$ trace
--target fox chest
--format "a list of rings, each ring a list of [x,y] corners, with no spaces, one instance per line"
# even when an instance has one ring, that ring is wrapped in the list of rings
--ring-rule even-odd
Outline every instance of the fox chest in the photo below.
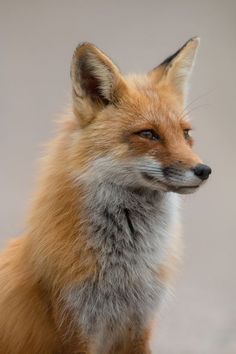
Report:
[[[91,214],[89,225],[89,231],[91,236],[90,243],[95,250],[98,257],[97,265],[99,270],[97,276],[71,289],[66,298],[77,323],[90,333],[103,324],[111,328],[123,327],[130,324],[144,322],[148,319],[163,295],[164,288],[158,278],[157,273],[168,243],[167,225],[170,217],[164,208],[158,215],[155,203],[143,206],[139,209],[135,206],[104,207]]]

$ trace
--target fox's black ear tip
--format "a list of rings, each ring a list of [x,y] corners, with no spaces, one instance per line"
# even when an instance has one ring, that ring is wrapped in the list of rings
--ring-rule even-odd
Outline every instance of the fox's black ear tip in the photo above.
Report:
[[[187,45],[191,43],[193,44],[193,43],[198,46],[200,43],[200,37],[199,36],[195,36],[191,38],[186,42],[186,46]]]
[[[191,37],[189,41],[200,41],[200,37],[198,36],[195,36]]]

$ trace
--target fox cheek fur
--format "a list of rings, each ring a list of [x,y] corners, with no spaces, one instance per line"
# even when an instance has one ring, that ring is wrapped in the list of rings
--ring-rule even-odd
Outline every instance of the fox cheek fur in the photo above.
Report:
[[[199,39],[193,38],[178,51],[146,75],[132,75],[124,77],[114,63],[101,51],[92,44],[84,43],[75,50],[71,66],[72,90],[72,111],[63,120],[57,136],[49,145],[47,154],[43,161],[24,236],[13,242],[0,257],[0,354],[49,354],[53,353],[120,354],[150,353],[149,342],[154,315],[168,292],[180,251],[179,194],[193,192],[205,182],[211,171],[192,151],[191,127],[183,112],[188,80],[192,69]]]

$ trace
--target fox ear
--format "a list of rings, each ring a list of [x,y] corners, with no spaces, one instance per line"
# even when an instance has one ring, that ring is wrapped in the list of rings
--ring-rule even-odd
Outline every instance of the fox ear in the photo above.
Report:
[[[187,93],[188,84],[189,78],[191,74],[194,63],[197,50],[200,42],[199,38],[196,37],[191,39],[187,42],[174,54],[169,57],[160,64],[157,68],[153,69],[150,73],[151,77],[160,85],[164,84],[172,87],[179,97],[184,101],[186,97]]]
[[[118,101],[126,87],[124,80],[119,70],[105,54],[92,44],[88,43],[83,43],[76,48],[72,59],[71,70],[71,74],[73,93],[73,99],[74,111],[81,121],[81,125],[86,125],[92,120],[95,115],[95,111],[101,110],[106,106],[114,103]]]

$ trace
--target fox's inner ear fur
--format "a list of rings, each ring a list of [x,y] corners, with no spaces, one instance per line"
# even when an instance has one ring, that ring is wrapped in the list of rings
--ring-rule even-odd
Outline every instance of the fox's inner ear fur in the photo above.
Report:
[[[196,37],[191,39],[180,48],[176,53],[172,55],[162,62],[159,66],[154,69],[149,73],[152,78],[156,81],[158,85],[167,85],[173,89],[182,100],[184,102],[186,98],[189,78],[193,67],[198,46],[199,46],[200,39]]]
[[[73,91],[73,98],[74,110],[77,116],[79,117],[81,125],[86,125],[92,120],[98,110],[100,110],[110,104],[116,103],[124,92],[126,86],[123,78],[119,70],[105,54],[92,44],[88,43],[84,43],[77,47],[74,53],[71,66],[71,75]]]

